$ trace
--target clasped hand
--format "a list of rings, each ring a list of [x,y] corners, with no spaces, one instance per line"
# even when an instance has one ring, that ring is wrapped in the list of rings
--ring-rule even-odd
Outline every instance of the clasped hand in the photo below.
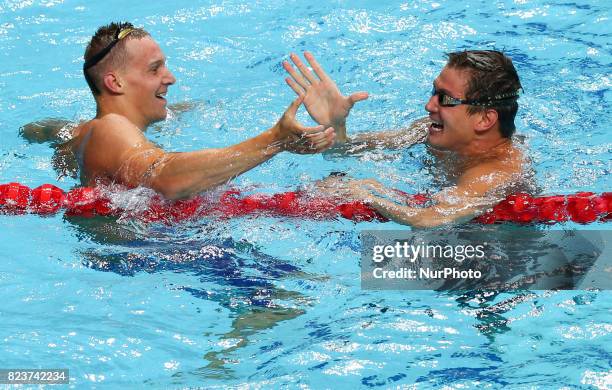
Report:
[[[276,131],[279,132],[277,136],[280,144],[283,149],[294,153],[303,154],[310,154],[322,152],[333,145],[335,138],[334,129],[330,127],[326,128],[322,125],[311,127],[305,127],[298,122],[295,117],[298,109],[302,102],[301,98],[294,100],[275,126]]]

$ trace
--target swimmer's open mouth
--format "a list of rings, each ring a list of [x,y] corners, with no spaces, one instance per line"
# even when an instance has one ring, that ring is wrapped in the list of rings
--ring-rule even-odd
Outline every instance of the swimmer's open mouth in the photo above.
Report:
[[[158,98],[164,100],[166,100],[165,96],[167,92],[162,92],[164,93],[159,93],[155,95]]]
[[[442,131],[444,127],[442,123],[441,122],[437,122],[433,121],[432,122],[430,125],[430,130],[433,131]]]

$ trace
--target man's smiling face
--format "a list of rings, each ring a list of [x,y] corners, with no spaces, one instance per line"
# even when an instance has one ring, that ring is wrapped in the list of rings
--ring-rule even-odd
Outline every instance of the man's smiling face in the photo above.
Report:
[[[166,118],[167,113],[165,96],[170,85],[174,84],[176,79],[166,66],[166,59],[158,44],[148,36],[141,39],[133,39],[126,42],[127,62],[122,73],[122,78],[126,83],[124,91],[127,98],[138,110],[144,124],[148,125]]]
[[[429,113],[429,117],[433,122],[429,127],[429,131],[427,141],[429,145],[437,149],[460,152],[466,148],[475,137],[474,127],[478,119],[478,115],[469,115],[467,111],[468,106],[464,104],[450,107],[445,107],[440,105],[438,93],[430,97],[425,107]],[[465,92],[469,79],[469,74],[467,71],[449,67],[445,67],[434,81],[434,89],[451,97],[459,99],[466,99]]]

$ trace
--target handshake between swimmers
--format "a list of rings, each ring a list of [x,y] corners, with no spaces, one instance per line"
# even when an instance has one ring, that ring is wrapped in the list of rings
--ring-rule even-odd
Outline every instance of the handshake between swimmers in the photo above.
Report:
[[[470,220],[494,205],[509,194],[533,186],[526,158],[513,140],[519,93],[521,85],[512,61],[501,52],[490,50],[465,51],[448,54],[448,61],[436,79],[425,107],[428,117],[416,121],[404,129],[363,133],[348,137],[346,120],[354,104],[368,98],[366,91],[344,96],[311,53],[304,54],[309,67],[295,54],[282,64],[288,74],[287,83],[297,96],[275,125],[258,135],[232,146],[188,152],[166,152],[148,140],[143,133],[152,124],[167,117],[167,91],[177,81],[166,65],[166,59],[161,49],[148,32],[129,23],[112,23],[98,29],[85,49],[83,73],[96,102],[96,117],[72,127],[61,143],[57,138],[59,129],[37,124],[25,126],[22,131],[29,140],[56,140],[57,149],[76,160],[82,184],[87,186],[115,183],[131,187],[143,186],[151,188],[169,199],[188,198],[218,186],[266,161],[282,151],[304,154],[332,151],[339,154],[375,148],[404,149],[422,141],[426,144],[444,183],[441,190],[431,196],[431,203],[425,207],[409,207],[397,192],[374,180],[356,180],[344,177],[330,177],[320,182],[316,189],[326,195],[364,201],[390,220],[415,227],[431,227]],[[305,127],[295,119],[297,109],[302,104],[318,126]]]

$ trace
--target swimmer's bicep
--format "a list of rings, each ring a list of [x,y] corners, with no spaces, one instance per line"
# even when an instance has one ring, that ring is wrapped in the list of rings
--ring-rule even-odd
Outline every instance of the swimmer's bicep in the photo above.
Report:
[[[114,177],[117,181],[131,187],[143,185],[149,185],[154,170],[157,164],[162,161],[165,155],[164,151],[152,145],[137,146],[127,150],[121,155],[118,166],[115,166]]]
[[[353,143],[366,145],[371,149],[383,148],[393,150],[407,148],[411,146],[424,141],[427,135],[427,125],[429,121],[426,117],[413,122],[410,126],[401,129],[377,131],[373,132],[366,132],[355,134],[352,138]]]

